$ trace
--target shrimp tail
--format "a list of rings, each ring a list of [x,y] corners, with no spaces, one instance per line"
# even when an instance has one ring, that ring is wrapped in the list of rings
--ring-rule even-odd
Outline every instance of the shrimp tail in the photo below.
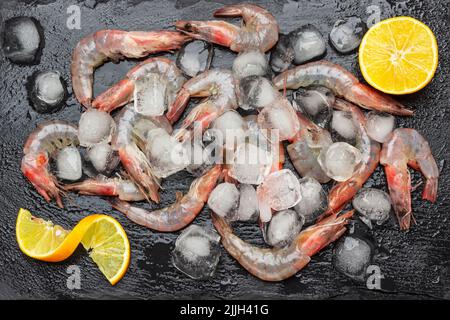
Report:
[[[301,232],[297,240],[298,245],[302,251],[306,253],[308,256],[312,256],[331,243],[335,241],[345,233],[348,220],[354,215],[354,210],[352,210],[340,215],[336,213],[311,226],[305,230]]]
[[[361,83],[354,83],[351,87],[349,91],[345,96],[346,99],[358,105],[364,106],[366,108],[372,110],[376,110],[396,115],[403,116],[411,116],[415,113],[413,111],[408,109],[400,103],[389,96]]]
[[[53,175],[49,173],[46,167],[48,161],[48,157],[42,153],[35,158],[34,157],[26,154],[22,160],[21,169],[24,175],[32,184],[40,195],[49,203],[54,198],[59,208],[64,208],[64,206],[61,198],[62,192],[58,183]]]
[[[410,184],[411,180],[409,172],[407,168],[396,168],[395,166],[385,165],[385,171],[389,190],[392,202],[401,230],[409,230],[411,223],[412,212],[411,199],[411,193]]]
[[[434,203],[436,201],[437,195],[438,183],[438,179],[436,178],[428,178],[425,183],[425,186],[423,190],[422,197],[425,201],[426,200],[430,201]]]
[[[109,112],[130,102],[133,98],[134,87],[134,82],[127,78],[120,81],[115,85],[100,95],[92,102],[92,106],[102,111]]]

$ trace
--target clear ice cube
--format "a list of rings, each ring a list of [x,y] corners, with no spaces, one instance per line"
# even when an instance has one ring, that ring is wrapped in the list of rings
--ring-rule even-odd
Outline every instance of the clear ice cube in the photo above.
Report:
[[[116,168],[120,161],[118,156],[116,152],[112,148],[110,144],[105,142],[101,142],[89,148],[87,152],[87,156],[91,163],[93,165],[97,172],[103,173],[107,173],[112,171]]]
[[[284,169],[272,173],[265,178],[261,185],[258,186],[257,191],[261,221],[266,222],[271,219],[271,214],[270,209],[277,211],[285,210],[294,207],[302,198],[300,191],[300,184],[298,179],[290,169]]]
[[[272,84],[267,78],[259,76],[251,76],[241,79],[239,85],[240,89],[238,93],[239,103],[240,108],[247,110],[251,110],[263,108],[271,105],[279,96],[278,91],[274,88]]]
[[[307,24],[293,31],[289,34],[291,45],[294,51],[294,64],[301,64],[311,60],[319,58],[325,54],[326,50],[326,44],[324,39],[320,31],[314,26],[310,24]]]
[[[274,214],[270,222],[265,225],[264,232],[264,238],[266,243],[274,247],[281,248],[289,245],[297,236],[300,232],[303,226],[304,222],[304,218],[298,215],[295,211],[291,210],[284,210]]]
[[[241,183],[248,184],[252,184],[259,185],[270,172],[273,162],[272,154],[265,149],[251,143],[242,143],[237,148],[234,154],[234,156],[231,162],[229,175]]]
[[[362,188],[357,194],[354,198],[352,202],[353,207],[356,209],[361,216],[380,225],[386,221],[389,217],[391,210],[391,200],[389,195],[385,192],[381,190],[372,188]]]
[[[354,123],[353,118],[351,113],[346,111],[342,111],[334,110],[331,123],[331,131],[334,141],[342,141],[347,142],[351,144],[355,144],[358,130]]]
[[[13,62],[19,64],[32,64],[36,62],[41,46],[41,27],[36,19],[28,17],[15,17],[5,21],[2,34],[2,46],[5,56]]]
[[[82,175],[82,165],[81,156],[77,148],[72,146],[63,148],[59,151],[56,158],[57,176],[62,179],[71,181],[75,181],[80,179]]]
[[[268,70],[268,62],[264,53],[255,50],[241,52],[236,58],[233,63],[232,69],[234,76],[238,79],[242,79],[249,76],[262,76],[266,74]]]
[[[300,179],[300,192],[302,196],[300,201],[298,203],[293,209],[301,216],[305,218],[305,225],[309,225],[314,223],[317,218],[324,212],[327,207],[328,203],[327,195],[322,186],[318,181],[313,178],[308,177]]]
[[[211,210],[218,215],[225,218],[229,220],[235,220],[239,203],[240,193],[235,184],[229,183],[222,183],[217,185],[211,193],[208,199],[208,205]]]
[[[113,119],[109,113],[92,108],[85,111],[81,116],[79,122],[78,131],[78,135],[79,141],[81,146],[85,147],[89,147],[93,145],[97,144],[101,142],[110,142],[116,127],[116,125]]]
[[[346,53],[351,52],[357,48],[358,48],[366,31],[366,27],[364,23],[359,17],[352,16],[336,21],[330,33],[330,41],[334,48],[338,51],[342,53]]]
[[[173,265],[179,270],[191,278],[196,279],[205,279],[213,276],[220,258],[220,244],[219,246],[220,237],[215,231],[195,225],[191,225],[184,230],[176,240],[174,249],[171,256]]]
[[[332,107],[335,101],[335,97],[332,91],[325,87],[317,86],[318,87],[301,88],[294,92],[294,100],[298,110],[306,116],[312,121],[318,125],[323,128],[327,126],[331,118],[332,112]]]
[[[356,148],[345,142],[336,142],[327,149],[322,149],[319,155],[318,160],[321,167],[328,176],[336,181],[342,182],[348,180],[353,174],[356,168],[361,161],[362,157],[360,150]]]
[[[241,184],[239,187],[240,194],[238,211],[237,214],[237,220],[242,221],[255,221],[258,217],[259,213],[258,200],[256,190],[253,185],[245,184]]]
[[[387,141],[391,133],[395,127],[395,117],[391,115],[386,113],[382,113],[374,111],[370,111],[366,116],[367,119],[366,126],[367,133],[369,137],[378,142],[383,143]]]
[[[135,80],[134,99],[134,108],[137,113],[147,116],[159,116],[163,115],[168,105],[168,87],[166,75],[160,75],[155,73],[151,73],[147,75],[139,78]]]
[[[372,257],[372,248],[366,241],[356,237],[350,236],[346,236],[337,243],[333,251],[333,263],[336,269],[340,272],[355,280],[363,280],[365,276],[366,270],[370,264]]]
[[[199,40],[195,40],[185,44],[179,51],[178,53],[176,62],[178,67],[183,71],[183,73],[190,77],[193,77],[209,69],[214,55],[214,49],[212,45],[205,41]]]
[[[39,113],[51,113],[59,110],[61,105],[66,97],[66,88],[60,75],[59,72],[53,71],[44,71],[42,72],[37,72],[32,78],[31,89],[29,93],[33,108]]]
[[[160,178],[165,178],[186,168],[189,163],[189,154],[184,145],[178,141],[164,129],[160,128],[150,130],[147,134],[147,138],[145,146],[145,153],[155,175]]]

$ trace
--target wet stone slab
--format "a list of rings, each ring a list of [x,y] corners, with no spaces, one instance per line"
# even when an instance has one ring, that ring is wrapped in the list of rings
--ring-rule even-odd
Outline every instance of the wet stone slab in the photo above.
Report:
[[[378,251],[373,259],[387,280],[383,280],[384,291],[368,290],[365,284],[350,279],[337,271],[332,265],[332,246],[315,256],[306,268],[290,279],[277,283],[266,283],[253,277],[237,264],[223,249],[216,274],[211,280],[193,280],[178,271],[170,262],[170,254],[179,233],[169,234],[156,233],[131,223],[120,213],[112,209],[105,199],[72,195],[64,200],[67,210],[59,210],[54,203],[48,205],[23,177],[19,169],[23,144],[26,138],[39,122],[52,119],[61,119],[77,123],[82,111],[72,92],[69,69],[72,49],[82,37],[99,29],[114,28],[129,30],[169,29],[176,19],[207,19],[214,10],[230,0],[214,2],[180,1],[94,1],[78,2],[81,12],[81,30],[67,28],[67,1],[6,1],[0,3],[0,22],[15,16],[28,16],[38,20],[44,31],[45,39],[39,66],[19,66],[12,63],[0,52],[0,207],[0,298],[263,298],[370,298],[375,299],[428,298],[449,298],[450,278],[450,238],[449,217],[450,173],[446,162],[450,156],[447,146],[450,129],[448,76],[450,72],[448,32],[450,2],[446,0],[422,1],[353,0],[349,1],[254,1],[269,9],[277,17],[282,33],[288,33],[307,23],[315,25],[326,38],[337,20],[347,16],[358,16],[366,22],[374,18],[366,12],[374,12],[372,5],[377,5],[382,18],[400,15],[410,15],[427,23],[436,34],[440,51],[440,62],[434,81],[420,92],[400,99],[408,106],[416,110],[415,118],[398,119],[398,126],[418,129],[430,143],[442,171],[438,201],[435,205],[420,200],[420,189],[413,193],[413,207],[417,223],[409,233],[400,232],[395,221],[391,219],[381,226],[376,226],[369,234]],[[113,289],[81,247],[65,263],[49,264],[27,258],[20,251],[15,240],[15,220],[19,207],[25,207],[35,214],[68,228],[72,227],[82,218],[91,213],[107,213],[118,219],[127,232],[131,243],[132,257],[128,273]],[[35,113],[27,99],[26,80],[37,70],[57,70],[68,85],[68,98],[62,110],[50,115]],[[122,78],[137,61],[125,61],[119,64],[109,63],[98,69],[95,76],[95,96]],[[163,182],[161,207],[175,200],[175,191],[186,191],[193,179],[187,172],[181,172]],[[341,64],[361,78],[355,53],[341,55],[327,42],[326,59]],[[256,225],[238,224],[237,231],[241,237],[255,244],[264,245],[261,233]],[[224,49],[216,49],[212,67],[231,68],[234,54]],[[67,289],[67,267],[77,265],[81,272],[81,290]],[[386,189],[384,172],[379,167],[365,186]],[[212,228],[208,210],[204,209],[194,223]],[[417,184],[421,179],[415,173],[412,184]],[[167,54],[174,61],[176,55]]]

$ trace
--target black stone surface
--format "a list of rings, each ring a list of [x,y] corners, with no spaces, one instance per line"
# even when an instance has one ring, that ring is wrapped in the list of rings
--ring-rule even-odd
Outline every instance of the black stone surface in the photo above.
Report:
[[[24,140],[39,122],[55,118],[78,122],[82,109],[72,94],[69,68],[72,49],[81,38],[97,29],[112,28],[131,30],[169,29],[177,19],[209,19],[213,10],[224,4],[239,2],[228,0],[215,2],[201,1],[99,1],[95,6],[91,0],[86,7],[81,1],[81,30],[69,30],[66,26],[68,1],[6,1],[0,2],[0,18],[1,22],[13,16],[30,16],[39,20],[44,29],[45,43],[40,64],[36,66],[19,66],[11,63],[0,53],[0,298],[208,298],[229,299],[252,298],[301,299],[392,299],[415,298],[421,299],[450,298],[450,246],[449,169],[446,163],[450,155],[447,145],[450,134],[449,104],[450,100],[448,31],[450,1],[339,0],[299,1],[255,1],[270,10],[277,18],[282,32],[286,33],[306,23],[313,23],[327,36],[337,18],[353,15],[360,16],[365,22],[368,18],[367,9],[369,5],[379,5],[382,18],[401,15],[413,16],[427,23],[436,35],[439,44],[440,62],[434,81],[417,94],[401,97],[401,101],[416,111],[414,118],[398,119],[399,126],[416,128],[428,139],[442,171],[437,204],[431,204],[420,200],[420,187],[413,195],[414,213],[418,223],[408,232],[401,232],[394,220],[369,232],[379,252],[373,260],[387,279],[383,284],[384,290],[368,290],[365,284],[352,281],[336,271],[331,264],[331,248],[327,248],[313,258],[310,264],[294,277],[280,283],[266,283],[251,276],[224,251],[215,277],[207,281],[190,280],[170,264],[170,252],[178,233],[166,234],[156,233],[133,224],[118,212],[113,210],[104,198],[71,195],[65,199],[66,210],[59,210],[54,203],[47,204],[25,179],[19,169]],[[132,250],[131,264],[126,276],[112,288],[81,247],[64,263],[50,264],[30,259],[20,252],[15,239],[15,221],[19,207],[27,208],[35,215],[51,220],[68,228],[72,227],[82,218],[91,213],[108,213],[118,219],[128,233]],[[29,104],[25,85],[28,77],[37,70],[58,70],[69,85],[69,97],[63,110],[51,115],[38,115]],[[108,63],[95,73],[95,94],[100,93],[122,77],[137,61],[126,61],[116,65]],[[164,181],[161,206],[173,202],[177,190],[185,191],[193,179],[188,174],[180,173]],[[341,55],[328,45],[325,59],[341,64],[353,72],[361,79],[356,54]],[[67,267],[75,264],[81,269],[81,290],[67,289]],[[212,67],[231,67],[234,54],[224,49],[217,49]],[[262,244],[262,237],[256,226],[241,226],[237,228],[240,235],[253,243]],[[379,167],[367,185],[386,189],[384,173]],[[211,226],[208,210],[204,210],[194,223]],[[420,175],[414,175],[414,184],[420,181]]]

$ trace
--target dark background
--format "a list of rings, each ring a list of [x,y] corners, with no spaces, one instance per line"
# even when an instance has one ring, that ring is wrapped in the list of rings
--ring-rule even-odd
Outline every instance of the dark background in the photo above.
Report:
[[[428,139],[442,171],[437,204],[420,201],[420,189],[413,193],[413,208],[418,224],[409,232],[400,232],[394,219],[368,233],[377,249],[374,260],[386,278],[381,291],[368,290],[364,283],[355,282],[336,271],[331,262],[332,250],[328,248],[315,256],[306,268],[290,279],[277,283],[266,283],[253,277],[237,264],[224,250],[215,276],[207,281],[191,280],[176,270],[170,262],[170,252],[178,233],[162,234],[145,229],[130,222],[101,198],[71,196],[65,199],[66,210],[59,210],[54,203],[47,204],[23,177],[19,169],[24,140],[40,121],[52,119],[64,119],[77,123],[82,109],[76,101],[69,86],[69,98],[65,109],[53,115],[39,115],[32,110],[27,99],[26,88],[27,78],[36,70],[58,70],[69,85],[71,52],[81,38],[99,29],[110,28],[129,30],[168,29],[178,19],[209,19],[213,11],[221,5],[238,2],[229,0],[213,2],[181,1],[100,1],[93,10],[80,1],[1,1],[0,6],[0,20],[22,15],[38,18],[44,29],[45,43],[40,64],[33,66],[16,66],[0,55],[0,298],[208,298],[231,299],[254,298],[311,299],[341,298],[390,299],[415,298],[421,299],[450,298],[450,268],[449,171],[446,162],[449,157],[447,142],[450,135],[449,113],[449,49],[448,45],[449,15],[449,1],[389,1],[383,0],[321,1],[254,1],[268,8],[276,17],[282,32],[288,32],[306,23],[313,23],[327,37],[336,19],[350,15],[356,15],[367,21],[366,8],[372,4],[380,6],[382,18],[403,15],[415,17],[428,24],[438,38],[440,61],[434,81],[420,92],[400,99],[403,103],[417,111],[414,118],[400,119],[397,125],[416,128]],[[119,220],[127,232],[131,244],[132,256],[128,272],[116,286],[112,288],[81,247],[64,263],[50,264],[28,258],[20,252],[15,239],[15,221],[19,207],[28,208],[34,215],[48,219],[69,229],[82,218],[93,213],[108,213]],[[95,94],[101,92],[121,78],[136,61],[126,61],[116,65],[109,63],[99,69],[95,76]],[[179,173],[163,182],[162,205],[170,204],[174,199],[176,190],[186,191],[192,179],[187,173]],[[328,45],[326,59],[343,65],[362,79],[358,69],[357,54],[339,55]],[[69,30],[66,26],[67,8],[71,3],[81,6],[81,30]],[[81,268],[81,290],[69,290],[65,284],[69,275],[65,272],[71,264]],[[255,244],[263,244],[257,226],[242,225],[237,227],[239,235]],[[224,49],[216,49],[212,67],[231,67],[234,54]],[[379,167],[367,185],[385,189],[384,172]],[[210,226],[209,211],[205,209],[193,223]],[[414,175],[414,184],[420,181],[420,175]]]

